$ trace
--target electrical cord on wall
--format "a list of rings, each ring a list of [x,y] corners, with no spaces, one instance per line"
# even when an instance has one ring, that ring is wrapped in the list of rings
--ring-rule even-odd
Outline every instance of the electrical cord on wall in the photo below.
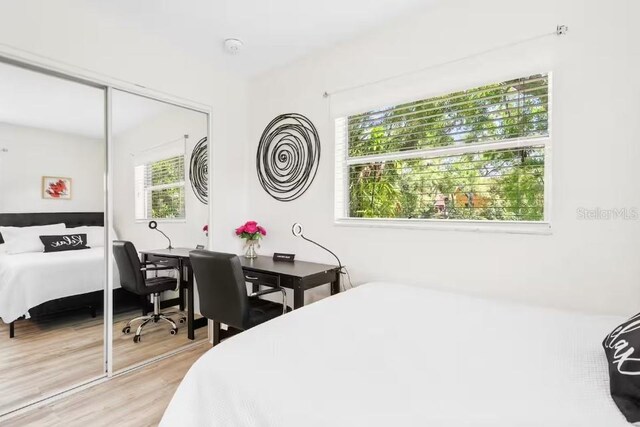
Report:
[[[353,286],[350,275],[346,267],[342,267],[342,270],[344,270],[340,272],[341,274],[346,275],[347,278],[349,283],[349,288],[353,290]],[[343,287],[346,292],[346,287],[343,283]],[[341,283],[342,284],[342,280]]]

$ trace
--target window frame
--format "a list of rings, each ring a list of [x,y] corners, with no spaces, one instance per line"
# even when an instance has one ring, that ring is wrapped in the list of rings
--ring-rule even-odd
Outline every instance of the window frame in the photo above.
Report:
[[[153,221],[167,223],[185,223],[187,218],[186,199],[186,164],[184,163],[186,160],[185,154],[177,154],[150,161],[134,166],[134,180],[136,181],[134,191],[136,209],[134,211],[135,221],[138,223],[144,223],[149,221]],[[182,189],[184,203],[183,216],[179,218],[157,218],[149,217],[151,199],[153,191],[169,189],[180,188]],[[183,175],[181,180],[173,183],[167,184],[151,185],[147,186],[145,178],[148,168],[153,164],[171,159],[177,157],[181,157],[183,164]],[[141,167],[143,168],[143,175],[141,189],[137,188],[138,184],[135,169]],[[142,198],[144,218],[138,218],[137,213],[137,206],[140,197]],[[140,196],[138,193],[140,190]]]
[[[348,121],[350,116],[360,114],[364,111],[355,112],[334,119],[335,143],[334,224],[340,226],[413,229],[422,229],[508,233],[521,234],[551,234],[552,166],[553,126],[553,73],[551,71],[544,73],[533,73],[529,74],[546,74],[548,79],[548,136],[507,140],[500,140],[492,142],[479,142],[457,146],[419,149],[376,155],[369,155],[349,158]],[[538,221],[480,220],[428,218],[362,218],[349,216],[350,197],[349,166],[380,161],[420,158],[424,159],[504,149],[530,147],[544,147],[544,184],[543,219]],[[495,84],[501,81],[515,80],[521,76],[510,79],[503,79],[456,90],[447,90],[449,94],[483,86]],[[433,94],[402,102],[388,103],[398,105],[440,96],[444,94]]]

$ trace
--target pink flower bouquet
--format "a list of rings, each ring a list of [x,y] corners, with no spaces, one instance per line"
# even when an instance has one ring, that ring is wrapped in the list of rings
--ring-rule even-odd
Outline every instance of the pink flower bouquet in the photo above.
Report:
[[[236,235],[243,239],[248,240],[257,240],[261,238],[267,234],[266,230],[255,221],[247,221],[245,224],[239,227],[235,231]]]
[[[267,234],[266,230],[255,221],[247,221],[245,224],[237,228],[235,232],[239,237],[246,240],[245,246],[247,246],[247,250],[244,257],[251,259],[257,257],[255,246],[259,246],[259,240]]]

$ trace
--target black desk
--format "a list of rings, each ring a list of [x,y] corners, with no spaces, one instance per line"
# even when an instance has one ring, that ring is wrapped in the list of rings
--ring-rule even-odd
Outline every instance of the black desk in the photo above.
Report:
[[[239,256],[243,269],[246,281],[251,283],[255,291],[262,285],[273,286],[279,283],[284,288],[292,289],[294,293],[294,309],[304,306],[304,291],[326,284],[330,284],[331,296],[340,292],[340,274],[339,267],[335,265],[328,265],[302,261],[296,261],[292,263],[274,261],[270,256],[259,256],[254,259],[248,259],[243,256]],[[187,325],[189,339],[194,339],[194,330],[207,325],[207,318],[194,319],[194,286],[193,273],[188,254],[195,249],[187,248],[175,248],[173,249],[160,249],[141,251],[142,261],[161,261],[172,263],[182,271],[179,301],[163,301],[162,308],[179,304],[182,311],[185,307],[184,296],[186,290]]]
[[[340,292],[340,272],[338,266],[321,264],[303,261],[296,261],[292,263],[277,261],[273,261],[272,257],[266,256],[259,256],[253,260],[240,256],[246,281],[252,283],[255,290],[261,285],[275,285],[278,276],[280,286],[294,290],[294,309],[304,306],[304,292],[321,285],[330,284],[331,296]]]
[[[208,322],[206,318],[195,319],[194,304],[194,294],[193,290],[194,284],[193,273],[188,253],[195,249],[189,248],[174,248],[172,249],[159,249],[140,251],[142,261],[163,262],[178,267],[181,273],[181,282],[178,300],[162,301],[161,308],[178,305],[181,311],[185,309],[185,291],[186,293],[187,322],[188,334],[188,338],[192,340],[195,339],[195,329],[207,326]]]

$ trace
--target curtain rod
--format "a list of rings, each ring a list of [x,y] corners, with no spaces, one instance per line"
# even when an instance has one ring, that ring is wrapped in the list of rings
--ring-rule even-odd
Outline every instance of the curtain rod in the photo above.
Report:
[[[515,46],[551,36],[561,36],[567,34],[568,30],[568,26],[564,25],[558,25],[555,31],[547,33],[499,46],[458,58],[441,63],[431,65],[421,68],[360,84],[341,88],[331,91],[325,91],[322,96],[328,98],[333,95],[382,83],[429,70],[443,66],[452,64],[483,55]]]

